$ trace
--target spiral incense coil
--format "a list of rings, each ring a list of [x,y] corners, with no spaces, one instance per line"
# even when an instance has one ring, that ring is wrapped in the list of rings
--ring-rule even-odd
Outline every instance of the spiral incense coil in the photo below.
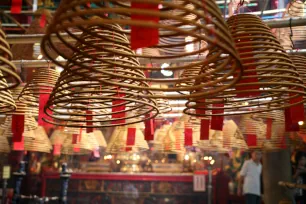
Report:
[[[139,124],[132,124],[134,125],[121,126],[115,127],[105,151],[109,153],[115,153],[124,152],[128,149],[133,152],[148,150],[149,148],[147,141],[144,138],[144,136],[140,128],[139,129]],[[128,128],[136,128],[135,137],[135,141],[134,145],[127,145],[128,133]]]
[[[16,109],[16,105],[11,93],[11,91],[7,89],[8,87],[8,83],[7,85],[6,79],[2,78],[3,79],[0,79],[0,113],[5,113],[13,111]],[[3,76],[1,70],[0,72],[0,78]]]
[[[0,80],[2,83],[8,81],[8,85],[2,86],[0,86],[0,91],[3,91],[17,87],[21,82],[21,80],[17,72],[17,70],[15,66],[11,61],[13,57],[11,52],[10,50],[10,46],[6,41],[6,37],[4,32],[3,32],[0,27],[0,72],[1,72],[0,76]]]
[[[50,137],[50,141],[52,145],[61,145],[63,144],[65,140],[68,135],[68,133],[63,131],[63,130],[56,129],[51,135]]]
[[[35,136],[33,130],[35,130],[38,126],[38,125],[34,117],[25,116],[24,127],[24,131],[23,136],[25,137],[34,138]],[[7,116],[4,122],[0,125],[0,129],[3,130],[3,136],[7,137],[11,137],[13,136],[12,127],[11,129],[12,121],[12,116]]]
[[[9,153],[11,150],[9,143],[7,138],[1,135],[0,138],[0,153]]]
[[[68,132],[68,135],[64,141],[61,151],[62,154],[73,155],[83,155],[91,153],[91,152],[93,149],[93,148],[89,142],[88,137],[88,136],[85,131],[84,133],[81,134],[80,141],[79,141],[75,144],[73,144],[73,134],[69,134]]]
[[[45,107],[46,114],[53,118],[53,121],[45,119],[45,121],[55,125],[71,127],[83,127],[92,128],[117,126],[141,122],[155,117],[158,113],[158,109],[155,102],[151,99],[144,98],[142,99],[137,97],[138,91],[133,89],[123,88],[115,86],[110,86],[99,83],[101,82],[85,80],[80,76],[71,74],[66,71],[63,71]],[[52,115],[46,110],[50,110],[54,113]],[[111,116],[116,115],[116,118]]]
[[[240,81],[232,88],[218,93],[218,95],[205,98],[205,101],[191,98],[186,105],[185,113],[196,116],[229,115],[238,115],[242,114],[263,112],[282,109],[305,102],[303,100],[294,103],[292,101],[305,95],[305,87],[289,57],[278,41],[271,32],[269,27],[265,25],[259,17],[248,14],[240,14],[228,18],[228,25],[234,39],[244,68],[244,72]]]
[[[52,145],[50,141],[46,132],[42,126],[39,126],[38,128],[34,130],[34,135],[35,135],[34,139],[27,137],[24,138],[24,149],[27,151],[35,152],[39,152],[50,153],[52,148]]]
[[[24,87],[24,86],[20,85],[22,86],[15,87],[17,88],[12,89],[12,94],[13,98],[15,101],[16,107],[17,107],[15,111],[13,112],[9,112],[5,114],[7,115],[23,115],[27,116],[32,117],[38,116],[38,106],[34,107],[30,107],[25,104],[25,103],[18,100],[18,98]],[[34,97],[30,97],[29,95],[28,99],[30,100],[34,100]]]
[[[168,113],[172,111],[172,109],[169,103],[169,100],[162,98],[157,98],[156,101],[157,106],[160,114],[163,114]],[[159,95],[164,95],[164,93],[162,92],[160,93],[153,93]]]
[[[39,105],[39,98],[40,94],[50,94],[52,91],[56,83],[59,76],[59,74],[56,70],[49,67],[50,68],[42,68],[36,69],[33,75],[33,77],[31,81],[25,85],[19,96],[18,100],[21,102],[30,106],[38,107]]]
[[[298,72],[300,77],[302,79],[304,86],[306,83],[306,67],[305,69],[306,58],[305,56],[295,55],[290,55],[290,58],[295,66],[297,71]]]
[[[65,59],[69,59],[71,66],[79,66],[79,68],[71,71],[84,77],[97,80],[104,83],[115,84],[114,80],[108,80],[98,77],[95,73],[102,72],[113,78],[122,78],[144,82],[151,82],[159,84],[166,82],[173,86],[164,87],[135,86],[116,82],[116,85],[140,90],[170,92],[175,93],[170,95],[152,95],[140,92],[140,98],[157,98],[180,99],[192,97],[200,97],[217,93],[232,86],[239,80],[242,68],[239,58],[221,13],[215,2],[207,0],[172,0],[168,1],[164,0],[140,1],[136,3],[146,3],[157,6],[161,9],[153,10],[134,8],[129,4],[134,1],[110,0],[101,2],[94,0],[84,2],[76,0],[65,0],[58,9],[42,41],[42,48],[47,57],[60,66],[66,67],[50,55],[51,50],[57,53]],[[159,33],[159,44],[149,47],[160,50],[160,55],[135,54],[130,49],[130,44],[125,35],[130,36],[130,32],[121,29],[120,26],[125,28],[133,26],[151,29],[157,29]],[[177,64],[172,64],[164,70],[181,72],[196,67],[201,67],[201,74],[192,77],[156,78],[144,78],[137,73],[132,77],[128,74],[124,74],[118,71],[114,71],[113,66],[122,67],[130,72],[139,70],[152,72],[161,70],[160,61],[182,60],[180,58],[190,58],[194,56],[200,56],[199,60],[191,60],[187,63]],[[56,47],[51,37],[53,34],[58,35],[65,32],[79,43],[75,44],[62,38],[59,39],[70,50],[81,55],[86,55],[87,59],[105,64],[105,69],[98,69],[85,61],[81,61],[77,58],[70,58],[67,54]],[[152,67],[143,66],[136,66],[131,63],[122,63],[133,57],[151,62]],[[193,80],[202,81],[207,78],[212,79],[208,82],[204,82],[197,85],[183,86],[174,86],[181,82]],[[130,17],[136,14],[159,18],[158,22],[139,20]],[[71,28],[76,28],[89,37],[95,37],[94,41],[84,39],[70,32]],[[78,48],[79,44],[83,44],[94,49],[95,52],[89,53]],[[116,61],[111,54],[102,58],[97,57],[100,53],[114,53],[119,56]],[[190,92],[183,96],[181,92]],[[85,6],[90,2],[92,7]],[[210,54],[205,59],[208,50]],[[104,35],[99,30],[104,30]],[[111,67],[110,71],[106,67]],[[91,16],[99,16],[94,18]]]
[[[248,148],[247,144],[245,140],[241,131],[237,125],[233,120],[228,120],[224,122],[223,131],[222,129],[223,137],[223,145],[225,148],[236,149],[247,150]]]

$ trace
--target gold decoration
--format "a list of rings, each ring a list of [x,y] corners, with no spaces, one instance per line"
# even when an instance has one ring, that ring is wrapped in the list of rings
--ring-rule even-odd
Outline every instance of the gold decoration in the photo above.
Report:
[[[242,69],[240,61],[221,13],[215,2],[207,0],[175,0],[167,1],[153,0],[149,2],[145,1],[138,1],[142,3],[148,3],[159,5],[159,10],[136,9],[130,6],[131,0],[124,1],[120,0],[109,0],[101,2],[92,0],[84,2],[76,0],[64,0],[61,4],[42,41],[42,48],[47,57],[60,66],[66,67],[49,54],[53,51],[64,58],[69,59],[71,67],[78,66],[78,69],[66,68],[83,77],[103,83],[141,90],[139,97],[144,98],[166,98],[179,99],[193,97],[200,97],[214,94],[233,86],[239,80]],[[130,35],[130,32],[123,30],[114,24],[118,24],[123,27],[138,26],[149,28],[155,28],[159,30],[159,44],[151,47],[158,50],[161,55],[136,54],[129,50],[130,43],[123,35]],[[137,74],[132,77],[128,72],[147,71],[161,71],[159,60],[170,61],[174,59],[189,58],[200,56],[200,60],[188,60],[191,62],[178,65],[171,65],[163,70],[175,71],[179,72],[201,66],[201,73],[196,76],[167,78],[144,78],[141,74]],[[56,47],[51,37],[54,34],[59,35],[65,32],[79,43],[75,44],[62,38],[59,40],[70,50],[77,54],[86,56],[86,60],[81,61],[79,57],[70,58],[66,53]],[[99,77],[96,73],[103,73],[111,78],[132,79],[143,83],[150,82],[159,84],[165,82],[172,84],[172,87],[161,87],[137,86]],[[153,65],[152,67],[133,65],[128,59],[133,57],[146,60],[150,59]],[[135,14],[159,17],[159,22],[134,20],[130,17]],[[71,33],[72,28],[80,31],[90,38],[94,36],[95,40],[86,40]],[[148,91],[174,92],[177,94],[165,95],[152,95],[145,93]],[[191,80],[204,82],[198,84],[189,84],[182,87],[176,84]],[[82,43],[95,52],[85,52],[77,46]],[[116,54],[118,59],[111,55],[100,58],[100,54],[105,52]],[[101,69],[89,61],[99,62],[105,66]],[[108,35],[98,34],[100,30],[105,30],[106,24]],[[118,71],[114,71],[114,66],[123,68],[125,69]],[[186,49],[187,46],[192,46],[193,50]],[[91,3],[91,7],[87,8],[87,3]],[[209,83],[203,80],[209,78]],[[190,93],[182,95],[183,91]],[[91,16],[99,16],[94,18]]]

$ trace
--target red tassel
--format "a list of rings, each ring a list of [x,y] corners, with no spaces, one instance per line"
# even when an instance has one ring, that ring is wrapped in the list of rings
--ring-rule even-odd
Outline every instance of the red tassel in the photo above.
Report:
[[[300,121],[304,121],[305,117],[304,116],[304,104],[302,103],[299,104],[294,106],[292,106],[289,108],[291,116],[292,123],[298,123]],[[298,103],[303,101],[303,97],[301,96],[299,96],[292,99],[290,99],[290,104],[293,104]],[[297,94],[293,93],[289,95],[292,96],[296,95]]]
[[[25,117],[24,115],[12,115],[12,128],[11,126],[13,135],[12,141],[15,142],[21,142],[23,138],[24,127],[24,123]]]
[[[201,121],[200,140],[209,140],[209,128],[210,120],[206,119],[202,119]]]
[[[45,27],[46,23],[46,14],[43,13],[41,16],[40,21],[40,27],[43,28]]]
[[[286,108],[288,109],[285,109],[285,128],[286,132],[295,132],[299,131],[299,126],[297,122],[295,123],[292,122],[292,118],[290,117],[292,117],[290,108]]]
[[[93,132],[93,128],[92,127],[88,127],[91,126],[93,126],[93,122],[91,121],[93,120],[92,111],[87,110],[86,113],[86,126],[88,126],[87,128],[86,127],[86,132],[89,133]]]
[[[224,112],[224,108],[223,110],[224,104],[213,104],[213,107],[219,108],[223,108],[221,109],[216,109],[212,110],[213,117],[212,115],[211,120],[211,129],[216,130],[222,131],[223,127],[223,124],[224,116],[215,116],[215,114],[223,114]]]
[[[11,9],[11,13],[13,14],[17,14],[21,13],[22,7],[22,0],[12,0]]]
[[[154,124],[153,119],[149,119],[151,120],[146,120],[145,123],[145,130],[144,134],[145,132],[144,136],[146,141],[150,141],[154,139]],[[151,113],[150,114],[151,116]]]
[[[117,113],[115,112],[125,111],[125,105],[121,105],[125,102],[125,100],[115,99],[117,100],[113,100],[112,103],[113,107],[112,108],[112,119],[116,119],[125,118],[125,112]],[[125,123],[125,119],[121,120],[117,120],[110,122],[113,124],[118,124]],[[118,96],[121,98],[122,98],[126,95],[124,94],[120,94],[119,92]]]
[[[16,151],[24,151],[24,138],[22,137],[21,141],[17,142],[13,142],[13,150]]]
[[[255,91],[260,89],[260,85],[252,85],[238,86],[241,84],[245,84],[254,83],[258,82],[256,67],[257,66],[252,65],[243,66],[245,67],[245,70],[243,74],[245,78],[240,80],[237,84],[236,86],[236,90],[238,91],[251,90],[256,90],[254,91],[250,91],[241,93],[237,93],[237,97],[243,98],[246,97],[255,97],[260,95],[260,93],[261,92]],[[243,60],[243,65],[255,63],[255,59],[252,59],[254,56],[252,52],[254,50],[250,48],[247,49],[238,49],[239,53],[242,59],[250,58],[252,58],[247,60]],[[242,46],[238,43],[243,43],[242,47],[243,46],[251,46],[251,43],[249,44],[246,43],[251,41],[249,39],[245,39],[242,37],[246,37],[249,35],[247,34],[241,34],[240,37],[241,37],[240,41],[236,43],[237,48],[240,48]]]
[[[52,127],[52,124],[48,123],[43,120],[43,118],[48,121],[52,121],[52,118],[49,116],[44,112],[44,108],[48,101],[50,96],[50,94],[42,94],[42,92],[39,96],[39,110],[38,121],[38,125],[48,127]],[[51,115],[52,115],[52,111],[51,111],[47,109],[47,112]]]
[[[73,134],[72,137],[72,144],[77,144],[78,142],[78,136],[80,135],[76,134]]]
[[[187,146],[192,146],[192,140],[193,132],[192,128],[185,128],[184,135],[185,140],[184,145]]]
[[[247,145],[250,147],[256,147],[257,145],[257,136],[253,134],[247,134]]]
[[[61,144],[54,144],[53,147],[53,155],[55,156],[57,156],[61,155]]]
[[[159,33],[158,28],[145,27],[139,26],[131,26],[131,48],[134,50],[140,48],[147,47],[155,45],[157,45],[159,41]],[[158,6],[158,4],[143,3],[133,2],[132,0],[131,7],[133,9],[147,9],[148,11],[152,10],[153,11],[159,11]],[[131,16],[131,20],[137,21],[150,22],[158,23],[159,21],[159,17],[146,15],[142,15],[132,14]]]
[[[266,139],[269,139],[270,140],[272,136],[272,119],[270,118],[268,118],[267,121],[266,135]]]

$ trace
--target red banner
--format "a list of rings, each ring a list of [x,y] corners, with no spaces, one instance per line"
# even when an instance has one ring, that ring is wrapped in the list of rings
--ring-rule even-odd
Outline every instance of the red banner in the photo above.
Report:
[[[299,131],[299,127],[298,122],[293,123],[295,122],[293,122],[291,117],[292,117],[291,111],[290,108],[286,108],[288,109],[285,109],[285,128],[286,132],[297,132]]]
[[[210,120],[206,119],[202,119],[201,122],[200,136],[200,140],[209,140],[209,130]]]
[[[185,146],[192,146],[193,144],[193,137],[192,139],[193,135],[193,131],[192,128],[185,128],[184,135],[185,142],[184,143]]]
[[[223,124],[224,116],[217,116],[214,114],[223,114],[224,112],[224,108],[223,110],[224,104],[213,104],[213,107],[220,108],[222,109],[213,109],[212,112],[213,116],[211,118],[211,129],[216,130],[222,131],[223,127]]]
[[[145,127],[144,136],[146,141],[149,141],[154,140],[154,123],[153,119],[149,119],[151,120],[146,120],[145,123]],[[151,113],[150,114],[151,116]]]
[[[147,27],[141,26],[131,26],[131,48],[135,50],[135,49],[152,46],[157,45],[159,41],[159,33],[158,28]],[[140,9],[144,10],[144,9],[148,10],[148,14],[151,11],[159,11],[158,4],[142,3],[136,2],[132,2],[131,4],[131,8],[134,9]],[[143,15],[135,14],[131,13],[131,20],[137,21],[141,21],[150,23],[151,22],[158,23],[159,21],[159,17],[147,15]]]
[[[11,9],[11,13],[13,14],[17,14],[21,13],[22,7],[22,0],[12,0]]]
[[[13,135],[12,141],[15,142],[21,142],[23,138],[24,128],[25,116],[23,115],[12,115],[12,122],[11,126]]]
[[[121,120],[120,119],[125,118],[125,112],[119,112],[121,111],[125,111],[125,107],[126,108],[124,104],[122,103],[125,103],[125,100],[115,99],[117,100],[113,100],[112,103],[113,107],[112,108],[112,119],[119,119],[117,120],[110,122],[113,124],[118,124],[125,123],[125,119]],[[119,94],[117,95],[121,98],[124,98],[125,94]]]
[[[46,122],[42,119],[44,118],[45,120],[52,121],[52,118],[49,116],[44,112],[44,108],[48,101],[50,96],[50,94],[42,94],[42,92],[39,96],[39,110],[38,121],[38,125],[42,126],[51,127],[52,127],[52,124]],[[47,112],[51,115],[52,115],[52,111],[51,111],[47,109]]]
[[[257,136],[254,134],[247,134],[247,145],[250,147],[256,147],[257,145]]]
[[[89,126],[93,126],[93,124],[92,119],[93,121],[92,111],[87,110],[86,113],[86,123],[87,129],[86,127],[86,132],[89,133],[93,132],[93,128]]]
[[[79,135],[77,134],[73,134],[72,137],[72,144],[78,144],[79,140]]]
[[[43,28],[45,27],[46,23],[46,14],[43,13],[41,16],[40,21],[40,27]]]
[[[13,142],[13,150],[16,151],[24,151],[24,139],[22,136],[22,140],[19,142]]]
[[[298,123],[300,121],[304,121],[305,117],[304,116],[304,104],[302,103],[299,104],[294,106],[289,107],[290,113],[291,116],[290,116],[292,123]],[[303,96],[299,96],[292,99],[290,99],[290,104],[293,104],[298,103],[303,101]],[[290,94],[291,97],[297,94],[295,93]]]

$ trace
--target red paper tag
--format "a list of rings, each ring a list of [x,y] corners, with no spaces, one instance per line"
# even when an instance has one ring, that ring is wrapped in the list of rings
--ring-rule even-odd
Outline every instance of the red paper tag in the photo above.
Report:
[[[56,156],[61,155],[61,144],[57,144],[53,145],[53,155]]]
[[[135,144],[136,128],[128,128],[127,137],[126,144],[127,146],[131,146],[135,145]]]
[[[23,137],[24,127],[25,116],[23,115],[12,115],[12,122],[11,126],[13,135],[12,141],[15,142],[21,142]]]
[[[125,118],[125,112],[120,112],[121,111],[125,111],[126,106],[122,104],[126,101],[124,100],[122,100],[118,99],[120,100],[116,99],[118,100],[113,100],[112,103],[113,107],[112,108],[112,119],[118,119]],[[118,124],[125,123],[125,119],[121,120],[117,120],[110,122],[113,124]],[[119,97],[122,98],[126,95],[124,94],[118,94]],[[115,112],[119,112],[120,113],[117,113]]]
[[[256,147],[257,145],[257,136],[253,134],[247,134],[247,145],[250,147]]]
[[[50,96],[50,94],[40,94],[39,97],[39,110],[38,121],[38,125],[48,127],[52,127],[52,124],[46,122],[42,119],[44,118],[45,120],[52,121],[52,118],[49,116],[44,112],[44,108],[48,101]],[[51,115],[52,115],[52,111],[51,111],[47,109],[47,112]]]
[[[126,152],[131,151],[132,151],[132,148],[130,147],[126,147]]]
[[[215,114],[223,114],[224,112],[224,108],[223,110],[224,104],[213,104],[213,107],[219,108],[223,108],[221,109],[216,109],[212,110],[213,117],[212,115],[211,120],[211,129],[216,130],[222,131],[223,127],[223,124],[224,116],[215,116]]]
[[[209,130],[210,120],[206,119],[202,119],[201,122],[200,138],[200,140],[209,140]]]
[[[267,121],[266,135],[266,139],[271,139],[272,133],[272,119],[270,118],[268,118]]]
[[[261,92],[255,91],[260,89],[260,86],[255,84],[256,85],[249,85],[237,86],[238,85],[242,84],[257,83],[258,81],[256,67],[256,65],[248,65],[254,63],[255,63],[253,51],[254,50],[250,48],[244,49],[239,49],[239,48],[247,46],[252,46],[252,45],[251,41],[247,38],[248,39],[242,38],[248,36],[248,34],[241,34],[240,37],[239,41],[236,41],[236,45],[238,49],[238,51],[241,57],[243,65],[247,66],[244,66],[245,72],[244,70],[243,76],[244,78],[239,81],[236,86],[236,89],[237,91],[252,90],[256,90],[254,91],[249,91],[241,93],[237,93],[237,97],[243,98],[246,97],[255,97],[260,95],[260,93]],[[243,43],[243,45],[239,45],[239,43]],[[244,59],[249,58],[251,59],[246,60]],[[246,43],[249,42],[251,43]]]
[[[204,103],[205,101],[205,99],[201,99],[201,101],[200,99],[198,103],[197,101],[197,105],[198,105],[196,109],[196,114],[203,115],[207,112],[206,111],[204,108],[206,107],[204,105],[200,105],[200,103]],[[202,109],[199,109],[200,108]]]
[[[157,45],[159,41],[159,33],[158,28],[145,27],[139,26],[131,26],[131,48],[134,50],[140,48],[152,46]],[[159,11],[158,4],[143,3],[133,2],[132,0],[131,7],[133,9],[142,9],[142,10],[146,9],[149,11]],[[158,23],[160,18],[156,16],[144,15],[131,14],[131,20],[138,21],[151,22]]]
[[[40,21],[40,27],[44,28],[46,24],[46,14],[43,13],[41,16]]]
[[[86,113],[86,126],[92,126],[93,124],[92,119],[93,121],[92,111],[87,110]],[[89,133],[93,132],[93,128],[91,127],[87,127],[86,130],[87,133]]]
[[[11,9],[11,13],[13,14],[17,14],[21,13],[22,7],[22,0],[12,0]]]
[[[21,141],[17,142],[13,142],[13,150],[16,151],[24,151],[24,138],[22,137]]]
[[[193,133],[192,128],[185,128],[184,134],[185,140],[184,145],[187,146],[192,146],[192,139]]]
[[[145,135],[144,136],[146,141],[149,141],[154,139],[154,128],[153,119],[149,119],[151,120],[146,120],[145,123],[145,133],[144,131]],[[151,116],[151,113],[150,114]]]
[[[298,123],[300,121],[304,121],[305,117],[304,116],[304,104],[302,103],[299,104],[294,106],[292,106],[289,108],[291,116],[292,123]],[[290,104],[293,104],[298,103],[303,101],[303,97],[301,96],[299,96],[292,99],[290,99]],[[291,96],[291,97],[297,94],[293,93],[289,95]]]
[[[75,153],[79,153],[80,151],[80,147],[74,147],[73,150]]]
[[[77,134],[73,134],[72,137],[72,144],[77,144],[79,139],[79,135]]]
[[[285,128],[286,132],[298,132],[299,130],[299,126],[297,122],[295,124],[292,120],[291,117],[292,117],[291,113],[290,108],[286,108],[288,109],[285,109]]]

